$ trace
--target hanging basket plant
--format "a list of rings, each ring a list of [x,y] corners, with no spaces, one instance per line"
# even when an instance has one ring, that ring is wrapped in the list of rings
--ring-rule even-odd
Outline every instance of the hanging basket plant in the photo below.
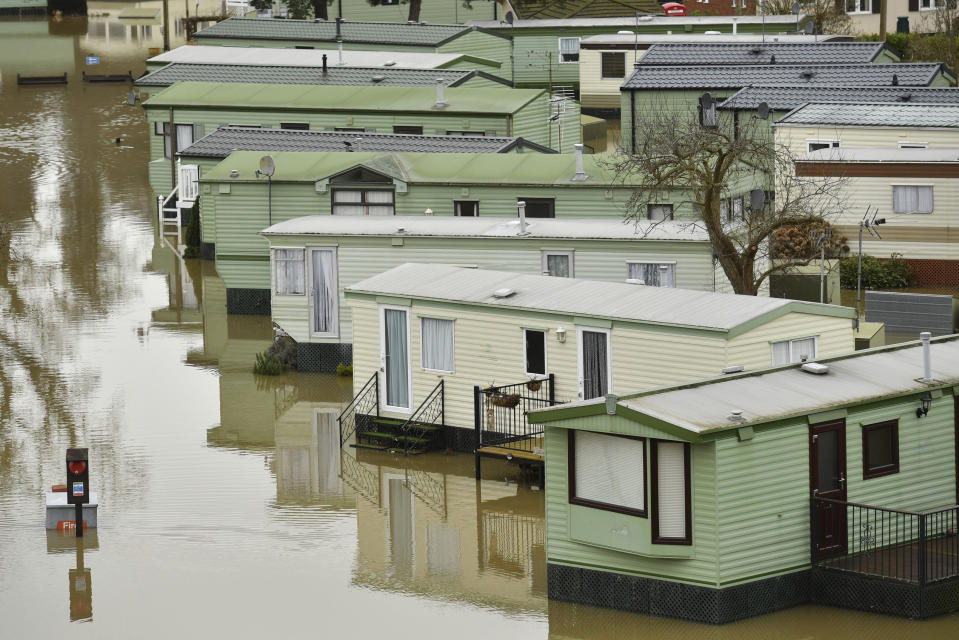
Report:
[[[528,390],[533,391],[539,391],[542,385],[542,381],[534,379],[530,379],[525,385]]]
[[[515,408],[520,402],[520,394],[495,394],[490,397],[490,399],[493,405],[506,408]]]

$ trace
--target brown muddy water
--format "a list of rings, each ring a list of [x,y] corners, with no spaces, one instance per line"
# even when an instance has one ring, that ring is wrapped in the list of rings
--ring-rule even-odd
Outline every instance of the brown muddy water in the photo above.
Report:
[[[147,130],[140,107],[126,105],[127,86],[77,83],[87,53],[101,55],[100,73],[142,72],[147,47],[158,45],[159,29],[121,23],[115,15],[129,4],[90,5],[111,15],[82,21],[0,21],[0,224],[12,233],[0,247],[0,638],[292,638],[325,637],[457,638],[682,638],[710,640],[753,638],[949,638],[959,636],[959,616],[921,623],[817,607],[804,607],[720,628],[550,602],[546,600],[543,494],[516,482],[512,469],[489,462],[482,482],[473,481],[471,457],[432,455],[409,459],[339,450],[334,418],[349,397],[349,381],[315,374],[256,379],[250,372],[254,354],[267,346],[272,332],[267,319],[225,316],[225,292],[212,264],[180,259],[169,241],[155,232],[153,200],[147,182]],[[63,481],[64,449],[73,445],[90,447],[93,486],[100,496],[100,527],[81,540],[43,531],[43,496],[49,485]],[[68,72],[69,86],[16,87],[16,72],[38,75]]]

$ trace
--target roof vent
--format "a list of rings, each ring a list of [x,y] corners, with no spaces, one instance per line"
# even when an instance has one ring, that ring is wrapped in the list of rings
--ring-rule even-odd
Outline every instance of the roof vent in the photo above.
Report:
[[[894,73],[892,76],[892,80],[891,82],[892,86],[898,86],[899,82],[898,75]]]
[[[743,416],[743,410],[732,410],[729,414],[728,419],[733,422],[743,422],[746,420]]]
[[[704,32],[704,35],[721,35],[721,32],[717,30],[708,30]]]
[[[734,366],[729,366],[722,369],[722,374],[726,375],[743,372],[745,369],[744,365],[732,365]]]
[[[388,67],[394,66],[397,64],[395,60],[387,60],[383,65],[383,66]]]
[[[828,365],[823,364],[814,362],[808,362],[801,365],[801,370],[805,372],[817,375],[823,375],[828,373],[829,369]]]
[[[375,83],[379,83],[385,79],[385,76],[377,74],[378,75],[374,75],[371,77],[371,81]]]
[[[616,33],[619,35],[634,35],[636,34],[632,31],[626,30],[621,30]]]
[[[502,299],[511,297],[511,296],[515,295],[516,291],[510,288],[501,288],[493,291],[493,297]]]
[[[815,72],[814,72],[810,70],[805,70],[800,73],[800,77],[804,79],[808,80],[812,79],[815,75]]]
[[[239,177],[239,171],[235,169],[234,169],[230,171],[230,177],[235,179]]]
[[[403,227],[398,227],[396,233],[399,234],[404,234],[405,232],[405,228]]]
[[[757,47],[752,47],[749,51],[749,53],[756,55],[760,54],[762,50],[760,47],[756,46]]]
[[[912,95],[908,93],[899,96],[899,101],[902,102],[907,102],[911,101],[912,97]]]
[[[770,58],[769,64],[772,65],[776,64],[776,59],[774,53]]]

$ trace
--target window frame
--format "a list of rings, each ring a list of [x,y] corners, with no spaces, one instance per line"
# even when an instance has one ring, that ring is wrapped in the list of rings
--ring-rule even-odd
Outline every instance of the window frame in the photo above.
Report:
[[[280,130],[287,130],[310,131],[310,124],[303,122],[280,122]]]
[[[623,80],[626,76],[626,55],[625,51],[600,51],[600,75],[602,80]],[[606,64],[607,56],[614,56],[622,58],[623,70],[623,75],[606,75]]]
[[[656,221],[671,221],[675,219],[675,206],[671,203],[650,203],[646,205],[646,214],[647,220]],[[668,217],[654,219],[652,216],[652,210],[657,207],[665,209],[668,208]]]
[[[689,546],[693,545],[692,536],[691,467],[691,446],[689,442],[649,438],[649,450],[650,500],[649,504],[651,528],[651,542],[655,545],[672,545]],[[659,490],[658,467],[658,445],[662,442],[673,444],[682,444],[684,448],[685,516],[685,536],[681,538],[666,537],[659,535],[659,511],[658,506]]]
[[[561,250],[541,249],[541,260],[542,274],[551,277],[563,277],[565,276],[553,276],[548,273],[548,256],[561,255],[568,257],[569,271],[569,275],[565,277],[570,278],[575,278],[575,250]]]
[[[471,136],[476,137],[487,137],[485,130],[481,131],[477,130],[446,130],[445,135],[450,136],[454,136],[467,137]]]
[[[677,288],[675,284],[676,278],[676,261],[657,261],[631,260],[627,260],[626,263],[627,267],[626,282],[630,284],[634,284],[646,286],[654,286],[658,288]],[[673,287],[669,287],[661,285],[648,285],[645,281],[641,281],[638,279],[629,277],[629,273],[630,265],[634,264],[645,265],[656,265],[657,267],[668,266],[672,267],[672,278],[674,283]]]
[[[555,219],[555,198],[531,197],[533,198],[517,197],[517,203],[521,201],[526,203],[526,217],[530,219]],[[549,215],[545,216],[535,216],[530,214],[530,205],[547,205]]]
[[[928,149],[928,142],[902,141],[898,141],[897,148],[902,149],[914,148],[915,149]]]
[[[815,353],[806,362],[814,361],[818,356],[819,349],[818,345],[819,335],[816,335],[810,335],[782,340],[771,341],[768,343],[770,348],[770,362],[772,367],[786,366],[803,362],[802,360],[794,360],[793,350],[795,342],[811,339],[814,341],[814,347]],[[773,354],[773,344],[789,343],[790,355],[790,362],[783,364],[772,364]]]
[[[558,64],[579,64],[581,52],[581,38],[574,36],[566,36],[564,37],[558,37],[557,44],[557,60]],[[576,58],[575,60],[563,60],[562,41],[564,40],[575,40],[577,45]]]
[[[576,325],[577,337],[577,343],[578,391],[580,399],[585,400],[585,374],[583,365],[584,345],[583,332],[602,333],[606,335],[606,359],[607,389],[603,395],[612,393],[613,387],[612,351],[611,328],[600,327],[585,325]],[[603,396],[595,396],[598,398]]]
[[[871,14],[872,12],[872,0],[854,0],[856,3],[856,8],[851,11],[848,8],[848,0],[845,8],[845,12],[852,15]],[[866,4],[865,8],[862,8],[862,4]]]
[[[423,371],[446,374],[454,374],[456,369],[456,341],[455,320],[450,318],[445,318],[426,315],[419,316],[420,322],[419,330],[420,330],[419,340],[420,346],[420,367]],[[453,368],[449,370],[427,367],[424,361],[425,357],[424,340],[424,320],[431,320],[445,322],[449,323],[452,334],[453,362]]]
[[[935,211],[935,184],[902,184],[890,183],[892,201],[891,206],[892,212],[897,215],[932,215]],[[895,192],[897,187],[902,188],[928,188],[932,191],[931,195],[932,207],[929,211],[899,211],[895,210],[896,200]]]
[[[282,246],[270,246],[272,259],[271,280],[271,287],[272,295],[277,296],[307,296],[306,251],[306,247]],[[303,290],[301,293],[277,292],[277,279],[276,275],[277,269],[277,263],[281,260],[275,256],[278,250],[288,251],[292,250],[301,252],[300,262],[303,268]],[[284,257],[283,262],[294,262],[294,259],[285,259]]]
[[[157,121],[154,124],[154,134],[162,138],[163,154],[163,159],[170,159],[173,154],[172,144],[172,140],[170,132],[171,128],[169,122]],[[193,144],[196,140],[196,130],[194,124],[187,124],[175,122],[173,126],[174,137],[178,129],[182,127],[187,127],[190,131],[191,141],[189,146]],[[178,144],[176,151],[178,153],[182,150]]]
[[[805,140],[807,153],[811,153],[815,151],[827,148],[841,148],[841,140],[837,139],[824,139],[812,138]],[[814,145],[829,145],[818,149],[812,149],[811,146]]]
[[[395,134],[412,135],[424,135],[424,129],[422,125],[394,125],[391,131]],[[415,129],[418,131],[397,131],[397,129]]]
[[[314,338],[339,338],[340,334],[340,291],[338,267],[338,246],[309,246],[305,248],[308,258],[306,268],[306,283],[308,299],[308,317],[309,337]],[[333,310],[331,326],[335,327],[333,331],[321,332],[314,329],[313,315],[315,302],[313,293],[314,285],[313,253],[316,251],[328,251],[332,253],[332,281],[337,292],[334,297],[335,305]]]
[[[576,434],[585,430],[568,429],[568,469],[567,473],[568,483],[568,504],[575,505],[648,519],[650,507],[650,496],[648,475],[649,471],[648,463],[649,459],[649,439],[644,437],[589,431],[585,432],[612,438],[621,438],[641,442],[643,449],[643,509],[637,509],[620,505],[578,497],[576,493],[575,475],[576,471]]]
[[[549,330],[545,329],[539,329],[528,327],[522,327],[523,356],[524,375],[532,379],[542,380],[548,378],[548,351],[547,347]],[[543,334],[543,373],[533,373],[528,370],[529,360],[527,346],[527,332],[535,332]]]
[[[900,469],[898,419],[892,419],[862,426],[862,450],[863,480],[887,476],[899,473]],[[869,467],[869,450],[868,437],[869,433],[887,427],[891,427],[892,433],[891,451],[893,462],[886,466]]]
[[[371,203],[367,201],[367,193],[374,191],[391,193],[392,199],[389,204],[392,208],[392,216],[396,216],[396,198],[395,185],[391,187],[369,187],[362,185],[354,185],[342,184],[330,188],[330,195],[331,215],[337,215],[336,210],[337,205],[336,194],[339,191],[357,191],[362,194],[360,202],[351,203],[338,203],[342,206],[362,206],[367,209],[367,212],[360,216],[351,216],[348,214],[338,214],[345,217],[390,217],[387,215],[380,215],[372,216],[368,211],[369,206],[386,206],[386,203]]]
[[[454,210],[454,216],[459,217],[479,217],[479,200],[453,200]],[[475,215],[470,216],[466,216],[460,213],[460,204],[470,204],[474,205]]]

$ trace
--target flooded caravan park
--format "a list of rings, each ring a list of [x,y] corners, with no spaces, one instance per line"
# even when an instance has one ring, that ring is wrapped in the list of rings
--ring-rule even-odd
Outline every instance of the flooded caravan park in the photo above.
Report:
[[[251,371],[254,354],[266,348],[272,335],[268,318],[226,316],[225,291],[212,263],[178,258],[175,238],[158,234],[147,176],[147,130],[140,107],[126,104],[127,85],[79,83],[87,55],[100,56],[99,73],[141,73],[148,48],[160,44],[156,25],[122,23],[115,16],[126,4],[91,5],[112,15],[73,21],[0,20],[0,222],[9,233],[0,247],[0,616],[3,638],[313,637],[334,634],[355,637],[644,638],[950,638],[956,634],[957,616],[920,623],[822,607],[802,607],[721,628],[547,601],[544,500],[506,465],[485,464],[483,481],[474,481],[471,456],[432,454],[410,458],[340,449],[335,417],[350,399],[349,379],[313,374],[258,378]],[[94,489],[101,495],[100,526],[81,540],[43,530],[43,493],[62,479],[65,448],[89,445]],[[16,74],[69,74],[67,86],[17,87]]]

